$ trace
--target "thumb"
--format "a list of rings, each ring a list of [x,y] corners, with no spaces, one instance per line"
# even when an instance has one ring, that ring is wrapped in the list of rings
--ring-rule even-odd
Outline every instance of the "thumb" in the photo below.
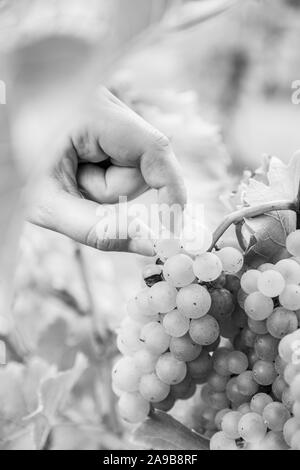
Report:
[[[49,187],[44,187],[42,194],[39,191],[39,201],[27,216],[29,221],[45,228],[61,233],[78,242],[103,251],[114,251],[131,252],[147,256],[154,256],[154,251],[153,244],[151,240],[152,234],[149,228],[141,221],[137,218],[130,218],[120,214],[117,205],[107,206],[102,206],[94,202],[85,199],[76,194],[74,195],[63,190],[57,189],[49,191]]]

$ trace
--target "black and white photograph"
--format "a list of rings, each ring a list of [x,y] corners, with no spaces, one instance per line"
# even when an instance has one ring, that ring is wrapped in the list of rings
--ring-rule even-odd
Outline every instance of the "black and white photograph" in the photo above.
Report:
[[[0,451],[93,451],[94,464],[135,468],[144,465],[198,465],[209,451],[275,451],[300,450],[300,0],[0,0]]]

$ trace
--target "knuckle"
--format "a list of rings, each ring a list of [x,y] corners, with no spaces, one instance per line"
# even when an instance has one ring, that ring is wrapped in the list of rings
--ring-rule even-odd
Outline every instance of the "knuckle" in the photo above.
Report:
[[[94,225],[89,231],[86,237],[85,242],[86,245],[99,250],[104,251],[116,251],[115,240],[112,239],[104,236],[100,234],[98,228],[97,230],[97,225]]]
[[[116,249],[115,244],[115,240],[114,240],[107,238],[102,238],[104,239],[99,240],[98,245],[98,249],[104,251],[115,251]]]
[[[154,140],[153,143],[156,149],[164,151],[168,150],[170,147],[171,146],[169,138],[166,135],[155,129],[153,133]]]

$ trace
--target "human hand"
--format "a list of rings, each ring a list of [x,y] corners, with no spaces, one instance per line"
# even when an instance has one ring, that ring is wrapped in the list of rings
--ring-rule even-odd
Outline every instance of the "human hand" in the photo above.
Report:
[[[69,145],[61,159],[57,162],[50,174],[45,180],[29,215],[29,220],[36,224],[63,234],[81,243],[106,251],[129,251],[153,256],[153,248],[150,239],[131,238],[129,233],[127,239],[109,238],[97,230],[99,222],[98,210],[100,204],[117,204],[120,196],[126,196],[129,201],[150,188],[158,190],[158,204],[165,203],[169,205],[179,204],[182,208],[186,200],[185,188],[179,166],[167,138],[130,109],[104,88],[100,89],[95,107],[81,129],[71,137]]]

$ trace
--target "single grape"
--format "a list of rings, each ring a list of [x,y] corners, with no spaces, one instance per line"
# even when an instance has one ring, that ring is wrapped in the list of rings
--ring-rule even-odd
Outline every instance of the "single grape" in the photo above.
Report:
[[[300,423],[295,417],[291,417],[284,423],[283,430],[283,435],[286,442],[290,447],[291,445],[293,436],[297,433],[296,432],[300,431]]]
[[[142,329],[142,326],[152,321],[153,321],[155,322],[160,321],[160,315],[156,313],[154,314],[148,315],[148,316],[141,314],[141,312],[136,310],[135,314],[133,313],[133,309],[128,316],[128,317],[137,323],[139,323]]]
[[[250,402],[250,405],[251,411],[262,415],[264,409],[268,404],[273,402],[273,400],[270,395],[269,395],[265,393],[256,393],[252,398]]]
[[[237,409],[237,411],[241,413],[243,415],[248,413],[251,412],[250,404],[248,403],[244,403],[240,405]]]
[[[300,256],[300,230],[295,230],[288,235],[286,239],[286,247],[289,253],[294,256]]]
[[[198,255],[207,251],[211,245],[213,236],[211,230],[203,226],[201,226],[196,229],[192,227],[192,235],[187,231],[188,236],[184,236],[182,241],[183,248],[186,252],[192,256]],[[186,223],[185,225],[184,235],[186,231]]]
[[[171,285],[165,281],[160,281],[152,286],[148,291],[149,304],[152,310],[156,313],[166,313],[172,310],[176,307],[176,300],[177,292],[176,288]]]
[[[190,320],[175,308],[173,311],[166,313],[163,319],[163,326],[167,334],[173,337],[180,337],[184,335],[188,332],[190,325]]]
[[[221,273],[221,275],[215,280],[210,282],[209,285],[213,288],[219,289],[224,288],[227,281],[226,282],[227,276],[224,274],[226,273]]]
[[[202,345],[202,346],[211,344],[216,341],[219,336],[220,332],[219,325],[216,319],[208,314],[201,318],[191,320],[189,332],[192,340],[198,344]]]
[[[163,238],[159,240],[157,240],[154,244],[154,249],[159,258],[163,261],[165,261],[169,258],[178,254],[182,252],[183,248],[182,247],[182,241],[177,238]]]
[[[242,275],[240,283],[241,287],[245,293],[250,294],[254,292],[258,291],[258,281],[262,274],[259,270],[251,269],[247,271]]]
[[[257,337],[257,333],[256,335],[250,328],[247,327],[243,329],[241,333],[241,346],[244,347],[249,348],[253,348]]]
[[[239,391],[239,389],[237,381],[237,377],[232,377],[228,382],[226,386],[226,393],[229,400],[237,407],[244,403],[249,401],[250,397],[243,394]]]
[[[283,259],[276,263],[274,269],[280,273],[283,277],[284,278],[286,283],[289,284],[299,284],[300,282],[300,267],[297,262],[291,259]]]
[[[225,320],[226,321],[233,311],[234,307],[233,297],[231,293],[227,290],[223,288],[219,289],[213,289],[210,291],[211,301],[211,305],[210,309],[208,313],[219,321]]]
[[[287,385],[282,376],[277,376],[272,385],[272,391],[274,395],[277,400],[282,400],[282,396],[285,389],[286,389]]]
[[[202,282],[210,282],[214,281],[221,275],[222,271],[222,264],[219,257],[212,253],[208,252],[200,255],[196,257],[193,264],[193,268],[195,276]]]
[[[134,299],[136,303],[136,306],[141,315],[147,317],[152,320],[157,314],[159,312],[155,312],[150,304],[149,299],[149,293],[150,291],[148,287],[146,287],[137,293],[137,294]]]
[[[179,383],[185,378],[187,372],[187,368],[186,363],[177,359],[170,353],[164,353],[158,360],[156,366],[156,371],[157,375],[163,382],[167,384],[172,385]]]
[[[261,272],[265,272],[265,271],[274,269],[274,264],[270,263],[264,263],[258,267],[258,270]]]
[[[188,371],[192,378],[197,379],[207,378],[208,374],[210,373],[212,369],[212,365],[213,361],[212,358],[207,351],[203,350],[202,351],[198,357],[198,358],[194,360],[187,363],[187,365]]]
[[[224,376],[230,376],[231,374],[228,367],[228,356],[231,351],[232,350],[222,347],[215,351],[212,357],[214,371],[215,370],[219,375]]]
[[[253,396],[258,390],[258,385],[255,381],[253,377],[252,371],[244,371],[236,378],[237,388],[238,386],[238,391],[242,394],[246,396]]]
[[[171,392],[172,396],[176,399],[185,399],[190,397],[191,392],[195,391],[196,387],[196,386],[191,377],[188,373],[180,383],[171,386]]]
[[[153,264],[149,264],[144,267],[142,274],[143,278],[145,282],[148,287],[151,287],[156,283],[163,280],[162,274],[162,270],[163,270],[161,265]]]
[[[266,324],[269,332],[274,338],[280,339],[296,330],[298,327],[298,320],[296,315],[294,312],[281,307],[277,307],[267,320]]]
[[[217,415],[217,410],[212,409],[214,408],[208,407],[206,406],[202,411],[202,418],[204,422],[204,425],[206,429],[211,429],[215,430],[215,422],[214,424],[216,413]]]
[[[240,421],[243,414],[237,411],[230,411],[225,414],[222,420],[221,424],[221,428],[222,430],[228,438],[234,439],[238,439],[240,436],[238,428],[239,422]]]
[[[155,354],[161,354],[165,352],[168,348],[170,344],[170,336],[166,332],[164,328],[160,323],[156,322],[150,322],[143,327],[141,331],[140,338],[146,348],[153,352]]]
[[[141,373],[142,374],[147,374],[152,372],[155,370],[155,366],[158,359],[158,355],[151,352],[150,350],[146,349],[142,349],[138,351],[133,355],[133,359],[138,369]]]
[[[140,340],[141,325],[131,320],[126,323],[126,325],[122,324],[118,335],[119,339],[119,344],[123,346],[133,352],[137,351],[143,347],[143,343]],[[128,316],[126,320],[129,320]]]
[[[267,428],[263,420],[262,416],[255,412],[251,412],[241,416],[238,427],[239,434],[246,442],[251,443],[256,443],[262,441],[266,434]]]
[[[243,266],[244,260],[243,254],[235,248],[231,247],[226,247],[219,250],[221,251],[216,252],[216,254],[222,262],[223,268],[224,271],[229,274],[235,274],[241,270]]]
[[[193,380],[190,385],[189,389],[187,390],[185,394],[181,399],[183,400],[187,400],[193,397],[194,397],[195,394],[197,390],[197,386],[195,381]]]
[[[260,274],[260,276],[257,282],[258,290],[260,292],[264,295],[268,297],[276,297],[280,295],[283,291],[285,287],[285,280],[283,276],[278,271],[272,270],[267,270]]]
[[[187,334],[178,338],[172,337],[170,343],[170,351],[175,358],[181,361],[187,362],[195,360],[201,353],[202,347],[191,340],[189,334]]]
[[[219,431],[212,436],[210,440],[210,450],[218,451],[231,450],[238,450],[238,448],[234,439],[231,439],[227,437],[223,431]]]
[[[134,361],[131,357],[123,357],[117,361],[114,366],[112,370],[112,379],[115,386],[120,390],[127,392],[134,392],[138,390],[141,374]]]
[[[248,359],[246,355],[242,352],[238,351],[233,351],[228,354],[227,359],[227,364],[229,371],[233,374],[240,374],[245,371],[248,367]]]
[[[244,328],[248,323],[248,316],[247,316],[242,308],[238,306],[236,306],[231,316],[231,318],[236,327],[240,329]]]
[[[191,284],[191,285],[184,287],[179,291],[177,295],[176,302],[178,310],[184,314],[188,318],[193,318],[193,319],[202,317],[207,314],[211,306],[211,298],[208,290],[204,287],[197,284]]]
[[[228,377],[219,375],[214,371],[212,371],[209,376],[207,380],[208,385],[212,388],[211,389],[217,392],[221,392],[225,391],[227,382],[228,382]]]
[[[233,320],[229,317],[228,319],[219,320],[220,335],[224,338],[228,339],[232,342],[236,336],[239,332],[239,331],[238,327],[234,324]]]
[[[260,385],[271,385],[275,379],[277,375],[275,369],[274,364],[271,362],[260,360],[259,360],[254,364],[253,369],[253,377],[256,382]]]
[[[173,407],[175,403],[176,399],[172,396],[171,392],[165,399],[159,402],[154,403],[153,405],[155,409],[166,412],[170,411]]]
[[[125,392],[121,396],[118,403],[118,407],[120,415],[124,420],[133,423],[137,423],[141,422],[145,420],[150,411],[150,407],[149,402],[144,399],[138,392],[132,393]]]
[[[278,340],[268,334],[264,335],[258,335],[255,341],[254,348],[256,353],[259,358],[260,359],[264,361],[274,361],[277,356],[278,352]]]
[[[152,320],[156,321],[159,317],[158,314],[153,313],[152,311],[148,311],[146,316],[143,314],[141,309],[138,304],[136,298],[132,298],[134,299],[130,299],[127,303],[127,308],[128,318],[135,322],[139,323],[141,325],[147,323]]]
[[[215,421],[215,425],[218,430],[221,430],[221,424],[224,416],[229,412],[231,412],[231,410],[230,408],[226,408],[222,410],[219,410],[215,416],[214,423]]]
[[[192,259],[188,256],[184,254],[177,254],[166,261],[163,269],[163,273],[165,280],[170,282],[176,287],[182,287],[186,286],[190,284],[194,281],[195,277],[193,270],[193,263]]]
[[[211,389],[211,388],[207,383],[202,387],[201,392],[201,397],[204,402],[205,403],[213,409],[216,410],[221,410],[228,407],[229,405],[229,401],[226,395],[226,393],[222,392],[217,392]]]
[[[212,408],[216,410],[220,410],[229,407],[230,403],[228,398],[225,392],[221,392],[211,391],[209,398],[209,404]]]
[[[145,399],[149,402],[159,402],[163,400],[167,397],[170,392],[170,385],[167,384],[160,380],[160,378],[154,373],[147,374],[142,377],[140,381],[139,389],[140,393],[143,397]]]
[[[295,284],[288,284],[285,288],[282,293],[279,297],[280,304],[285,308],[289,310],[296,310],[300,309],[300,286]],[[300,266],[298,266],[299,268],[300,270]]]
[[[290,413],[282,403],[276,402],[272,402],[264,408],[262,416],[264,421],[268,428],[274,431],[282,431],[285,423],[290,417]]]
[[[119,334],[118,333],[116,342],[117,348],[123,356],[131,356],[136,352],[126,345],[121,335]]]
[[[262,293],[258,292],[253,293],[249,294],[245,301],[244,306],[245,311],[248,316],[254,320],[259,321],[265,320],[273,311],[273,307],[274,307],[272,299],[263,295]]]
[[[221,287],[223,287],[230,291],[234,297],[235,298],[236,298],[241,286],[240,281],[240,279],[237,275],[233,275],[229,274],[227,275],[226,276],[226,281],[224,286]]]
[[[248,318],[248,323],[247,321],[248,326],[252,332],[259,335],[263,335],[267,333],[268,331],[265,321],[257,321],[250,318]]]

